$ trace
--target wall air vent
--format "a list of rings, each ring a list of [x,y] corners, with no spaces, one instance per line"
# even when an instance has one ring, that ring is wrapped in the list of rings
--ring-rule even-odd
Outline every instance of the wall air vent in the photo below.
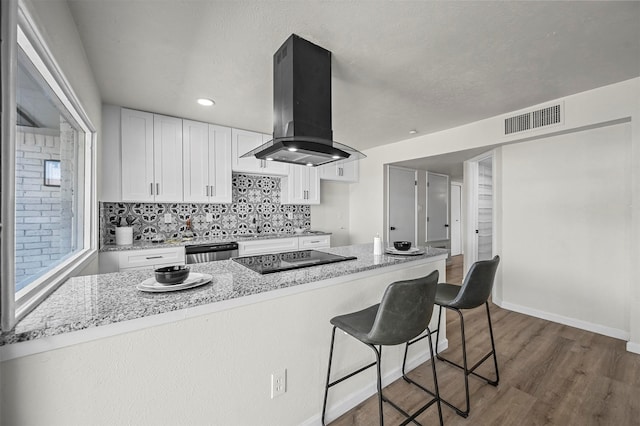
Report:
[[[504,134],[507,135],[531,130],[562,123],[563,117],[562,104],[556,104],[551,106],[506,118],[505,121]]]

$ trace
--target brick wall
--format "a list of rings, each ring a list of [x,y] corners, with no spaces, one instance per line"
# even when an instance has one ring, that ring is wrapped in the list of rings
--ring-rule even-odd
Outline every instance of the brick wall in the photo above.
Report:
[[[72,244],[72,219],[73,173],[70,173],[74,164],[73,157],[74,147],[73,132],[63,132],[59,134],[46,130],[19,128],[17,132],[16,151],[16,246],[15,260],[16,264],[16,290],[20,290],[36,276],[40,275],[70,253]],[[44,160],[60,160],[63,179],[60,187],[44,186]],[[61,143],[61,134],[66,143]]]

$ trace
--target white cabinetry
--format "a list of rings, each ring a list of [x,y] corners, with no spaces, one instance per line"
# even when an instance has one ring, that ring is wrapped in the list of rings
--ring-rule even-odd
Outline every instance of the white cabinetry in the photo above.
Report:
[[[258,133],[244,130],[232,129],[232,171],[237,172],[256,174],[287,175],[289,169],[288,165],[284,163],[271,162],[254,158],[256,157],[241,158],[242,155],[258,147],[270,139],[269,135],[265,135]]]
[[[320,184],[318,168],[295,165],[290,165],[288,176],[281,179],[281,204],[301,204],[305,205],[320,204]]]
[[[298,237],[291,237],[293,238],[269,239],[259,239],[248,241],[239,241],[238,244],[239,247],[238,252],[239,256],[249,256],[262,254],[286,252],[298,250]]]
[[[232,203],[231,167],[231,128],[187,120],[183,120],[183,170],[184,202]]]
[[[313,249],[321,249],[330,247],[330,235],[314,235],[310,236],[306,236],[270,239],[259,239],[247,241],[238,241],[239,248],[238,252],[239,256],[249,256],[274,253]]]
[[[183,200],[182,189],[182,119],[122,108],[121,113],[122,192],[122,201],[134,201],[179,202]]]
[[[177,265],[185,265],[185,247],[167,247],[165,248],[123,251],[119,252],[119,271],[127,270],[148,269],[152,269],[164,266]]]
[[[185,265],[185,247],[163,247],[165,248],[101,252],[99,258],[99,269],[100,273],[104,273],[148,269],[154,269],[165,266],[178,265]]]
[[[330,248],[330,235],[316,235],[312,236],[303,236],[299,237],[298,248],[300,250],[315,249]]]
[[[346,161],[342,160],[320,166],[320,178],[324,180],[328,180],[344,182],[358,182],[359,178],[359,160]]]

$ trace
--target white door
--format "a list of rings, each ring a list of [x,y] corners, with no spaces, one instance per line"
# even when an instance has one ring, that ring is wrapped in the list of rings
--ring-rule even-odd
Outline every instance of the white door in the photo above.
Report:
[[[122,186],[122,201],[153,201],[155,192],[153,161],[153,114],[146,112],[132,110],[121,108],[121,158],[122,172],[121,176]]]
[[[182,125],[182,120],[174,117],[165,116],[154,114],[154,166],[155,188],[155,202],[179,202],[183,200],[183,181],[182,170],[183,166]]]
[[[209,179],[209,145],[208,124],[204,123],[187,120],[183,120],[183,168],[184,202],[209,202],[209,196],[208,189]]]
[[[387,231],[387,236],[388,245],[392,245],[393,241],[411,241],[415,246],[417,238],[416,214],[417,202],[416,186],[417,184],[417,172],[413,170],[389,166],[388,171],[388,220],[389,227]]]
[[[448,201],[449,195],[449,176],[432,173],[427,173],[427,230],[426,241],[430,242],[446,240],[450,237],[448,231],[449,223]]]
[[[209,125],[209,192],[210,198],[209,202],[216,203],[232,203],[232,165],[231,128],[213,125]]]
[[[457,184],[451,184],[451,218],[450,229],[451,235],[450,250],[452,256],[458,255],[462,253],[461,228],[461,186]]]

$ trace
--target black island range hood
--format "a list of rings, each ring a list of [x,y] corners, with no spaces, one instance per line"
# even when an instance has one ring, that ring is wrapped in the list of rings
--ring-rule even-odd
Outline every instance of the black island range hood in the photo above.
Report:
[[[333,141],[331,94],[331,52],[296,35],[292,34],[274,55],[274,127],[272,140],[245,154],[241,157],[255,157],[262,160],[281,162],[310,166],[316,166],[340,160],[355,160],[366,156],[351,147]]]

